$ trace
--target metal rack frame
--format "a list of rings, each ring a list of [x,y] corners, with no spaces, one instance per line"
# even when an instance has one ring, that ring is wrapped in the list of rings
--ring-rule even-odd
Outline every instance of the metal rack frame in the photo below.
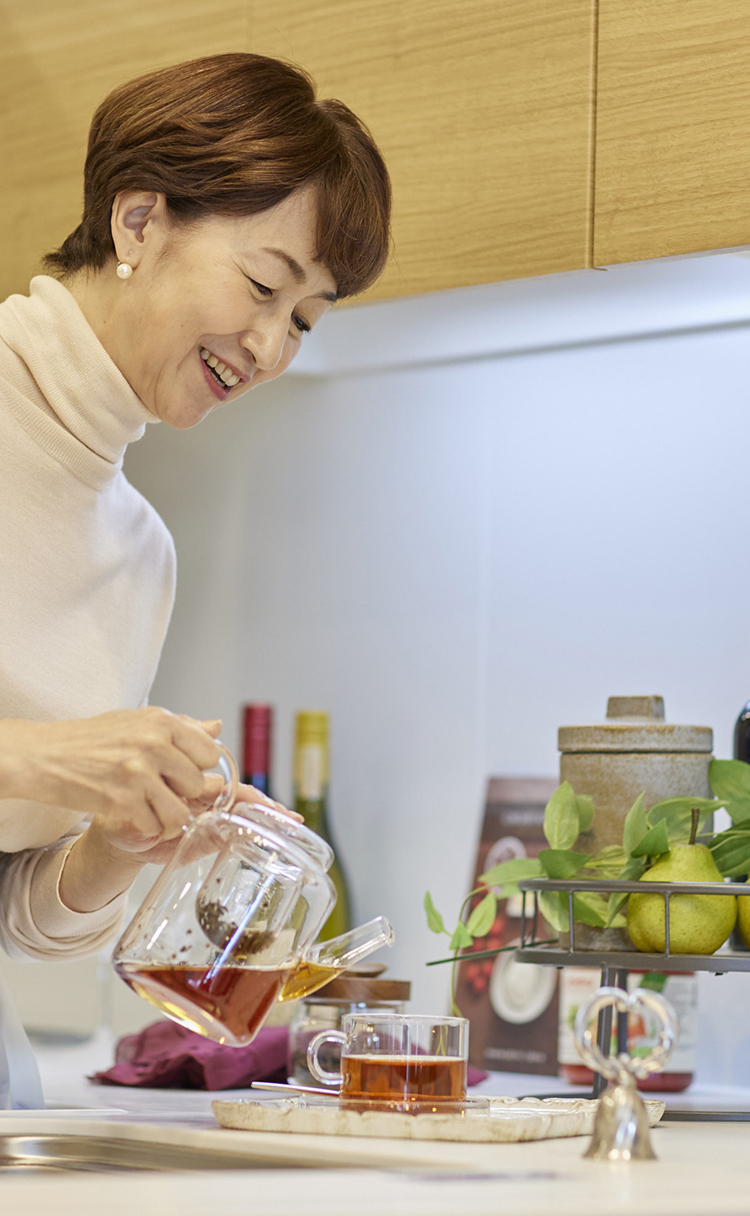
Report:
[[[718,895],[737,896],[736,884],[724,884],[716,882],[649,882],[647,887],[640,881],[526,879],[518,883],[519,889],[534,895],[534,906],[529,937],[529,920],[524,896],[521,919],[521,944],[514,954],[518,961],[559,968],[566,966],[600,967],[602,986],[615,986],[626,990],[628,971],[651,972],[707,971],[719,975],[729,972],[750,972],[750,954],[723,950],[712,955],[675,954],[670,951],[670,900],[675,895]],[[665,949],[663,953],[648,953],[635,950],[576,949],[572,898],[578,892],[607,894],[618,893],[663,895],[665,908]],[[568,894],[569,944],[535,946],[527,943],[535,941],[540,915],[538,893],[556,891]],[[686,1121],[719,1121],[750,1122],[750,1111],[667,1111],[663,1119]],[[612,1034],[612,1007],[601,1012],[597,1024],[597,1044],[604,1054],[609,1054]],[[627,1014],[618,1015],[617,1039],[619,1052],[627,1049]],[[591,1097],[597,1098],[606,1086],[606,1078],[596,1073]]]

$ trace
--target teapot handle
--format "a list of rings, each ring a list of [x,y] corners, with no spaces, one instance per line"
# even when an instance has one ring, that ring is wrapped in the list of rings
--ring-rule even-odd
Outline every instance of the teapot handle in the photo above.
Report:
[[[230,809],[234,803],[237,795],[239,782],[239,774],[236,762],[231,753],[220,740],[216,740],[220,753],[216,767],[220,769],[225,781],[225,785],[215,801],[211,809],[215,811],[224,811]]]

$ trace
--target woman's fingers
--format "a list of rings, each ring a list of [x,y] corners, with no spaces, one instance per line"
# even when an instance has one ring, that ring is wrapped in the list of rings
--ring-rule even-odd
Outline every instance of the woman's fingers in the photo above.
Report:
[[[213,804],[223,788],[223,777],[209,771],[216,766],[221,753],[217,738],[221,728],[220,720],[201,721],[156,707],[115,711],[92,718],[50,723],[0,722],[0,797],[31,798],[95,815],[112,846],[140,853],[157,843],[174,839],[194,814]],[[250,785],[239,785],[237,801],[269,808],[299,822],[303,818]]]
[[[298,822],[303,822],[303,816],[271,798],[251,785],[239,784],[236,801],[251,803],[255,805],[267,806]]]
[[[171,738],[174,745],[200,769],[212,769],[219,761],[220,749],[214,738],[212,729],[214,727],[217,735],[221,726],[221,721],[209,722],[205,724],[181,715],[173,715]]]

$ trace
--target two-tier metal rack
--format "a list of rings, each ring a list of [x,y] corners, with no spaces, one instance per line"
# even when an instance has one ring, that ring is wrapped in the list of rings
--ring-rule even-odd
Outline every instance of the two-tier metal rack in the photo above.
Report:
[[[723,895],[735,898],[739,892],[736,884],[712,882],[651,882],[629,881],[528,879],[518,883],[520,891],[533,893],[533,914],[528,915],[524,896],[521,923],[521,944],[515,954],[517,961],[560,968],[570,966],[601,968],[601,985],[627,989],[628,972],[674,972],[705,971],[719,975],[729,972],[750,972],[750,953],[723,950],[712,955],[677,954],[670,950],[670,903],[676,895]],[[647,953],[632,949],[619,950],[576,947],[576,930],[580,942],[586,927],[574,923],[574,895],[578,893],[599,893],[605,896],[612,893],[662,895],[665,907],[665,948],[663,953]],[[569,928],[567,944],[534,945],[541,916],[538,897],[541,892],[561,892],[567,894]],[[663,1118],[675,1120],[750,1122],[750,1110],[668,1110]],[[612,1008],[608,1007],[598,1016],[597,1043],[604,1054],[609,1054],[612,1035]],[[619,1051],[627,1050],[627,1015],[618,1015],[617,1038]],[[605,1079],[596,1073],[592,1096],[597,1098],[606,1085]]]

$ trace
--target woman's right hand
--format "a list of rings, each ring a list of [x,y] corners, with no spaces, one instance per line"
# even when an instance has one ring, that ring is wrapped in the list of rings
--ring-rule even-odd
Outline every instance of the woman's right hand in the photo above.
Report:
[[[92,718],[43,723],[21,720],[0,721],[0,797],[30,799],[96,816],[112,846],[133,854],[145,853],[157,844],[176,838],[192,815],[185,801],[204,798],[211,781],[203,773],[216,765],[220,751],[215,739],[222,724],[218,721],[201,722],[154,706],[141,709],[112,711]]]

